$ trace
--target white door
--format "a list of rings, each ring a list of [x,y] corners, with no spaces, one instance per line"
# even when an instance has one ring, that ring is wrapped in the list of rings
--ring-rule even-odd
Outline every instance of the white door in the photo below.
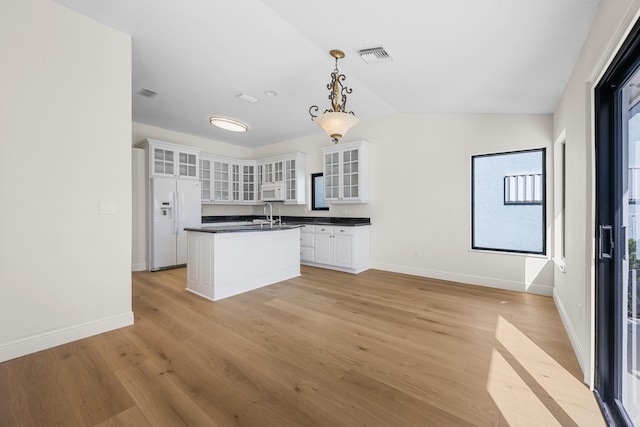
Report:
[[[176,178],[162,177],[155,176],[151,178],[152,218],[149,242],[149,265],[151,271],[166,267],[176,265],[176,236],[177,216],[175,202],[176,182]]]
[[[187,264],[187,233],[183,228],[199,228],[201,225],[201,211],[200,188],[199,182],[195,180],[178,179],[176,188],[177,192],[178,208],[177,238],[176,245],[176,261],[175,265]]]

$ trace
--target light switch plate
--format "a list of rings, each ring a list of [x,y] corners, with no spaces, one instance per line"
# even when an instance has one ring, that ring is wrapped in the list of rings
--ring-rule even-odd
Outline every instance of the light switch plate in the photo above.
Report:
[[[112,214],[116,214],[116,204],[113,202],[99,202],[99,214],[105,214],[109,215]]]

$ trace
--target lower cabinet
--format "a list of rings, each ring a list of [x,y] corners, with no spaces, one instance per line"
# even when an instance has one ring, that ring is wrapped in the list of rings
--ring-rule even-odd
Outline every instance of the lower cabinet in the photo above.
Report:
[[[369,226],[338,226],[306,225],[301,231],[301,263],[316,266],[334,269],[347,272],[356,273],[369,269]]]
[[[300,256],[301,262],[315,262],[315,229],[313,225],[306,225],[301,228],[300,233]]]

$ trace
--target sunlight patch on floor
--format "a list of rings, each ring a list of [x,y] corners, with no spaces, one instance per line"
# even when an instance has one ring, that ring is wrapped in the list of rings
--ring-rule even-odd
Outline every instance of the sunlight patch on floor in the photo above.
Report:
[[[562,426],[547,409],[501,354],[495,348],[492,352],[487,386],[487,390],[510,426],[531,426],[534,420],[543,426]]]
[[[495,403],[511,426],[527,425],[564,426],[605,426],[590,390],[510,322],[499,315],[495,335],[498,342],[493,350],[487,383],[487,389]]]

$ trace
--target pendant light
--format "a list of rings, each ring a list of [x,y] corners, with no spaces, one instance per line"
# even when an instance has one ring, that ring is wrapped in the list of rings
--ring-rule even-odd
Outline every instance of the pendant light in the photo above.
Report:
[[[352,90],[341,83],[346,79],[345,75],[340,73],[338,69],[337,60],[345,57],[344,51],[336,50],[332,50],[328,53],[335,59],[335,68],[331,75],[331,81],[327,86],[330,92],[328,97],[331,102],[332,109],[328,109],[322,114],[318,115],[319,107],[314,105],[309,108],[309,112],[311,119],[317,123],[332,139],[334,143],[338,143],[339,138],[343,137],[350,128],[355,125],[358,121],[353,112],[346,112],[345,107],[347,99],[347,94],[351,94]]]

